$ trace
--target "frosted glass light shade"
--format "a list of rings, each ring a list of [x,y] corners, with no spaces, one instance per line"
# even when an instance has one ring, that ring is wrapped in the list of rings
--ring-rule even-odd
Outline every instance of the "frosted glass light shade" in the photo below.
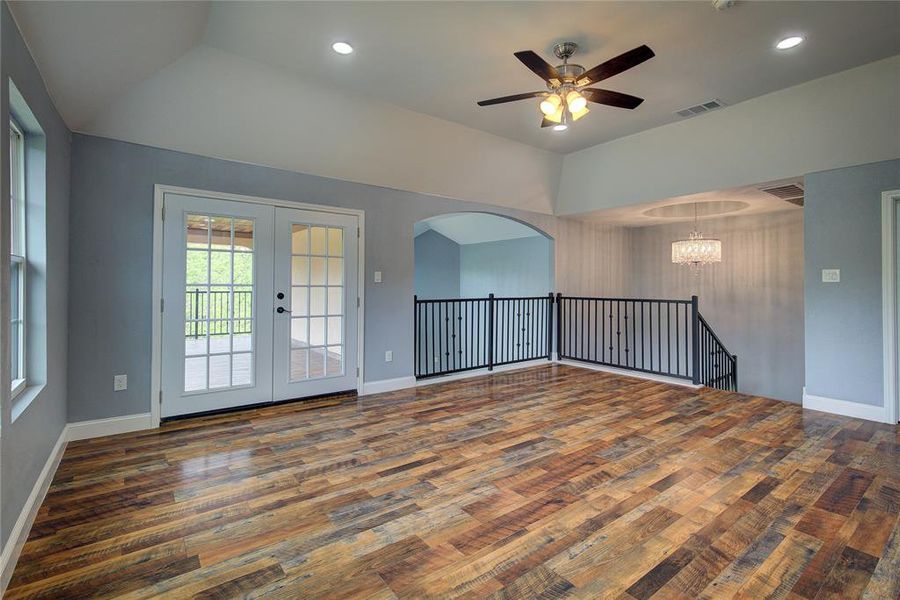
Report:
[[[690,234],[688,239],[673,241],[672,246],[672,260],[673,264],[692,265],[696,266],[722,262],[722,248],[720,239],[704,239],[702,233],[695,231]]]

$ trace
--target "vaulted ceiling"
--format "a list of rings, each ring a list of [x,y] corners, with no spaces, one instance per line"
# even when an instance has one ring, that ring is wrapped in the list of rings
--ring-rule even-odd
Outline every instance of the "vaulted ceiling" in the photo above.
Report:
[[[716,97],[731,104],[900,52],[897,2],[737,2],[733,8],[719,12],[708,2],[92,2],[12,2],[11,7],[62,115],[72,129],[92,133],[130,92],[179,58],[204,46],[256,61],[313,86],[414,111],[554,152],[566,153],[678,120],[675,111]],[[541,129],[535,100],[481,109],[474,103],[479,99],[541,89],[541,81],[513,58],[513,51],[532,49],[550,60],[554,43],[572,39],[583,48],[573,61],[588,67],[645,42],[655,50],[657,57],[604,83],[606,87],[643,97],[647,101],[633,112],[599,106],[564,134]],[[774,51],[774,42],[788,34],[804,34],[807,43],[789,52]],[[332,41],[349,40],[357,51],[348,57],[331,52]],[[298,96],[292,110],[314,112],[319,108]],[[287,112],[275,116],[289,122],[295,115]]]

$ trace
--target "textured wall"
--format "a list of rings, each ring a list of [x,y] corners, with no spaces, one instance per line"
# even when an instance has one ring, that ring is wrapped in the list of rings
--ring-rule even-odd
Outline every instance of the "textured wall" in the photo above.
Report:
[[[543,296],[554,290],[553,271],[553,241],[541,236],[464,245],[460,246],[460,293],[463,298],[484,297],[491,293],[500,296]]]
[[[43,192],[46,209],[46,271],[29,271],[29,276],[41,278],[46,282],[46,304],[29,302],[29,307],[38,309],[29,335],[38,335],[46,350],[46,372],[38,374],[42,388],[25,391],[18,401],[28,394],[33,398],[15,422],[11,421],[9,357],[6,344],[0,344],[0,396],[2,400],[2,435],[0,439],[0,470],[2,474],[0,538],[5,542],[66,422],[68,237],[70,134],[57,113],[38,71],[11,17],[5,2],[0,2],[0,21],[2,44],[0,51],[0,139],[7,140],[10,92],[7,83],[11,78],[44,132],[46,147],[46,184],[43,190],[33,184],[30,194]],[[4,201],[0,229],[0,288],[9,290],[8,250],[9,246],[8,203]],[[8,145],[4,143],[0,155],[0,198],[8,199],[9,181]],[[0,314],[0,339],[8,340],[9,304],[4,293]]]
[[[883,407],[881,228],[881,192],[900,189],[900,159],[865,165],[810,174],[805,177],[805,223],[806,385],[808,394]],[[822,283],[821,275],[822,268],[840,268],[841,283]]]
[[[566,218],[559,218],[556,225],[555,255],[557,291],[567,295],[585,295],[618,296],[628,293],[631,276],[630,256],[631,248],[631,234],[629,229],[605,226]]]
[[[706,235],[722,239],[723,259],[721,264],[704,267],[698,277],[690,269],[671,264],[671,241],[687,236],[692,228],[690,223],[658,226],[634,229],[631,234],[632,272],[631,295],[637,297],[689,298],[694,294],[699,295],[701,312],[731,352],[739,356],[739,388],[741,392],[800,402],[804,378],[803,281],[803,210],[789,210],[762,215],[701,220],[700,228]]]
[[[414,258],[414,292],[421,299],[456,298],[460,296],[460,246],[452,240],[433,230],[429,230],[415,237]]]

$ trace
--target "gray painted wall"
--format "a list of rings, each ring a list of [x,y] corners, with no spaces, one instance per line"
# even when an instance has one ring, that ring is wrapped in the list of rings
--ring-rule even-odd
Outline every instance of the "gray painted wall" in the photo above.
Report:
[[[69,422],[147,412],[150,408],[151,319],[152,215],[154,184],[163,184],[366,210],[366,258],[365,380],[371,381],[412,375],[413,254],[413,223],[436,215],[462,211],[483,211],[518,218],[561,240],[555,254],[555,269],[562,292],[582,282],[598,289],[619,289],[627,271],[621,259],[599,264],[601,250],[619,245],[620,231],[577,223],[551,216],[376,187],[75,134],[72,143],[70,250],[71,280],[69,310],[70,317]],[[111,383],[114,373],[129,374],[129,390],[113,393]],[[383,283],[373,283],[372,272],[383,271]],[[393,350],[393,363],[384,363],[384,351]]]
[[[731,352],[739,356],[739,391],[795,402],[801,402],[804,370],[803,290],[803,211],[797,209],[761,215],[702,220],[699,227],[705,234],[723,240],[723,260],[720,264],[704,267],[698,277],[688,268],[671,264],[671,241],[687,236],[692,228],[691,224],[662,225],[631,230],[632,270],[631,296],[638,297],[688,298],[695,293],[699,296],[701,312]]]
[[[0,2],[0,104],[0,130],[3,140],[8,139],[9,92],[8,81],[12,79],[38,121],[46,137],[46,272],[32,274],[46,279],[47,297],[44,314],[34,315],[43,324],[35,334],[46,337],[46,364],[45,383],[15,422],[11,422],[9,357],[6,344],[0,344],[0,392],[2,411],[0,446],[0,539],[5,543],[16,520],[66,422],[67,316],[69,194],[70,134],[55,109],[37,69],[4,2]],[[8,145],[3,142],[0,160],[0,198],[9,198],[9,168]],[[0,222],[0,248],[9,248],[9,226],[8,203],[3,201]],[[8,252],[0,252],[0,288],[9,289]],[[8,339],[9,330],[8,319],[0,319],[0,339]],[[0,314],[9,315],[8,298],[3,298]]]
[[[460,245],[460,293],[462,297],[485,297],[491,293],[501,296],[543,296],[555,290],[552,273],[553,249],[551,240],[540,236],[471,244]]]
[[[460,245],[434,230],[429,230],[415,237],[414,254],[414,292],[421,299],[460,298]]]
[[[885,191],[900,189],[900,159],[809,174],[805,178],[805,219],[804,234],[806,242],[804,267],[805,289],[806,388],[808,394],[876,406],[884,406],[882,342],[881,194]],[[821,272],[825,268],[841,269],[841,281],[837,283],[822,283]]]

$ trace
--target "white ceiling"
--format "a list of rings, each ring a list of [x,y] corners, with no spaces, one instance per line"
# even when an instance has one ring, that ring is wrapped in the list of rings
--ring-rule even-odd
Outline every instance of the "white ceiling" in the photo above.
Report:
[[[742,216],[801,209],[803,208],[762,191],[760,189],[798,183],[802,188],[802,177],[762,183],[758,185],[719,190],[670,198],[658,201],[590,212],[574,216],[581,219],[609,225],[631,227],[641,227],[672,223],[689,222],[694,219],[694,208],[696,207],[698,220],[735,216]]]
[[[12,2],[12,9],[65,121],[79,131],[139,83],[201,42],[282,69],[309,83],[320,83],[556,152],[567,153],[674,121],[673,111],[716,97],[731,104],[900,52],[900,4],[893,2],[739,2],[729,11],[716,11],[708,1],[690,2],[218,2],[211,4],[179,2]],[[573,39],[584,48],[575,60],[587,68],[645,42],[655,50],[657,57],[602,84],[606,87],[644,97],[647,101],[633,112],[600,106],[564,134],[540,129],[535,101],[484,108],[475,106],[479,99],[541,89],[541,81],[514,58],[512,52],[531,48],[550,60],[553,43]],[[792,52],[780,53],[771,48],[780,37],[798,32],[808,41]],[[352,56],[336,56],[329,46],[338,39],[350,41],[357,50]]]
[[[512,219],[486,213],[456,213],[452,214],[441,215],[417,222],[414,226],[414,232],[417,237],[429,230],[433,230],[461,245],[465,245],[531,237],[543,237],[538,231],[529,226]]]

